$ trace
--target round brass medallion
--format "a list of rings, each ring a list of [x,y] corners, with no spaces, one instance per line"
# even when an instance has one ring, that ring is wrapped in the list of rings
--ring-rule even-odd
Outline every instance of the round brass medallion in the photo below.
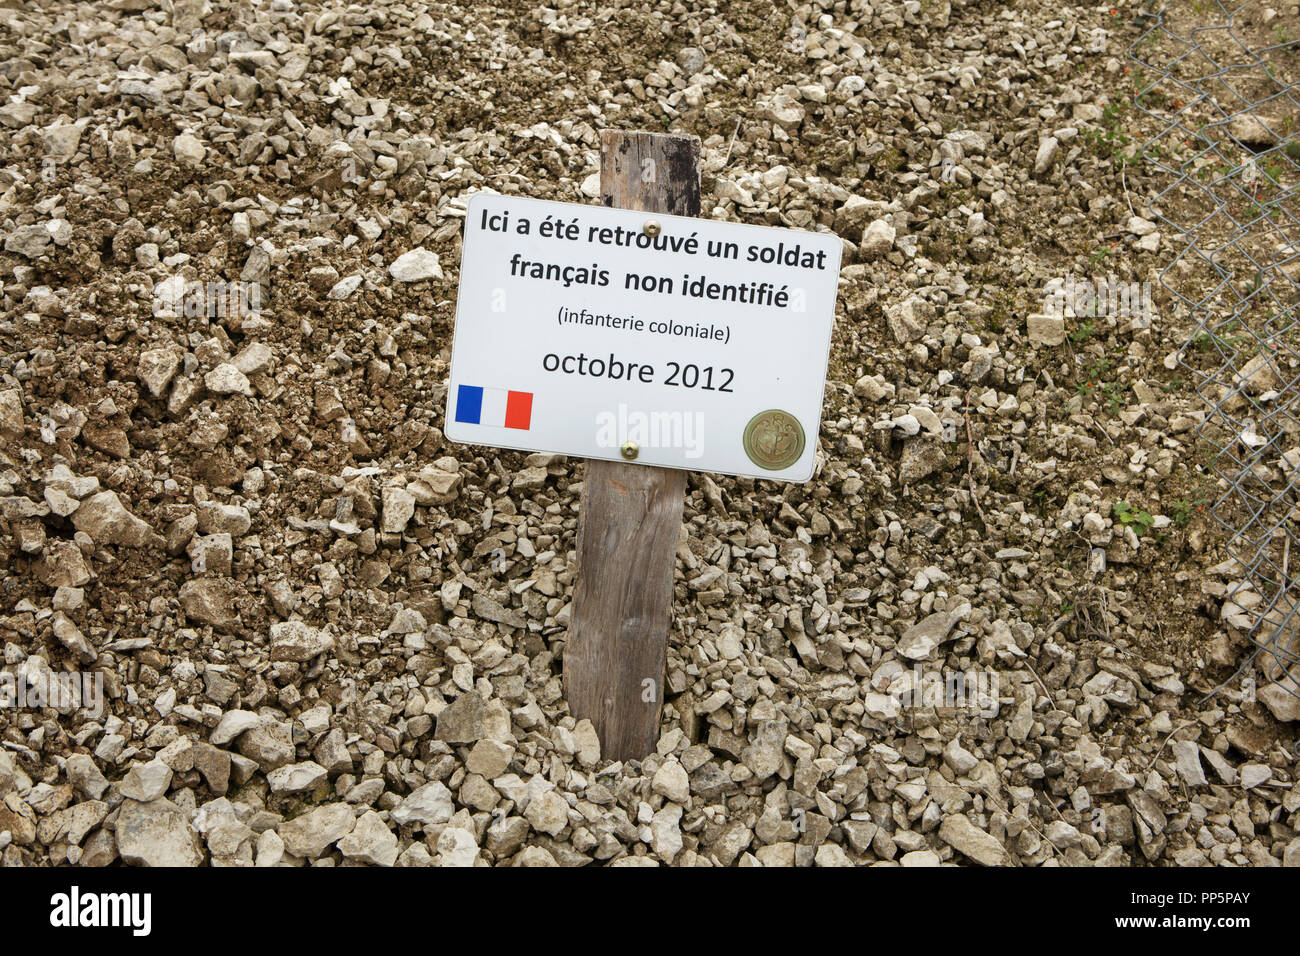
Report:
[[[748,458],[761,468],[774,471],[790,467],[799,459],[805,449],[805,434],[798,420],[786,411],[771,409],[756,414],[745,427],[743,445]]]

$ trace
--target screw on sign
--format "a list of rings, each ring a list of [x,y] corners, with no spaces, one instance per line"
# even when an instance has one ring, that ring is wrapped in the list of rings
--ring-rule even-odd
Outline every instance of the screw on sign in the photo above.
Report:
[[[577,571],[563,663],[565,693],[573,716],[591,720],[608,760],[641,759],[654,750],[667,687],[664,680],[674,572],[688,469],[787,482],[813,478],[842,244],[836,235],[700,219],[700,143],[695,137],[607,130],[602,137],[600,207],[478,193],[467,208],[444,430],[450,441],[586,458],[576,543]]]

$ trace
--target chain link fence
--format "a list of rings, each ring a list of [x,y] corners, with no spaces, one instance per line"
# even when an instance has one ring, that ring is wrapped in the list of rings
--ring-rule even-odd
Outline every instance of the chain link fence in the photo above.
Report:
[[[1173,243],[1173,259],[1159,276],[1178,318],[1195,328],[1176,360],[1207,406],[1195,435],[1201,462],[1219,481],[1203,508],[1228,533],[1230,560],[1223,618],[1251,643],[1230,683],[1260,677],[1296,693],[1300,658],[1300,590],[1300,355],[1300,89],[1300,17],[1280,15],[1265,3],[1184,2],[1143,11],[1136,20],[1142,35],[1129,49],[1136,110],[1145,117],[1140,156],[1157,184],[1150,204],[1163,235]]]

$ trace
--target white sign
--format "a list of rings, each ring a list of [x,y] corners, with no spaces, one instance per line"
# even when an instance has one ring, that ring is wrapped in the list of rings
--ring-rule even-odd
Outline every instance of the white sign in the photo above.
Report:
[[[833,235],[478,193],[468,203],[444,432],[452,441],[778,480],[805,482],[813,473],[841,256],[841,240]]]

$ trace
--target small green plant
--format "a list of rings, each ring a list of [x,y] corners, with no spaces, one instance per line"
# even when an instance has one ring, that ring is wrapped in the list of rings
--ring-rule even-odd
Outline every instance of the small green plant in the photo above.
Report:
[[[1136,157],[1139,151],[1126,152],[1125,148],[1129,145],[1130,139],[1122,130],[1124,115],[1130,104],[1124,99],[1118,99],[1103,108],[1100,128],[1092,127],[1080,131],[1080,138],[1091,145],[1102,158],[1107,158],[1125,165],[1132,162]],[[1137,79],[1139,85],[1133,90],[1138,95],[1142,75],[1140,69]]]
[[[1140,538],[1150,530],[1154,523],[1154,518],[1148,511],[1141,509],[1135,510],[1127,502],[1119,501],[1114,504],[1112,510],[1113,517],[1124,527],[1132,527],[1136,535]]]
[[[1264,284],[1264,276],[1262,270],[1257,270],[1254,278],[1247,281],[1245,285],[1245,291],[1247,295],[1251,295],[1260,290]]]
[[[1120,385],[1115,382],[1102,382],[1099,387],[1102,398],[1102,403],[1111,417],[1117,416],[1123,403],[1122,397],[1123,391]]]
[[[1237,330],[1237,321],[1233,320],[1226,323],[1214,332],[1202,332],[1195,336],[1191,342],[1192,347],[1199,351],[1209,351],[1216,348],[1224,352],[1234,351],[1247,345],[1253,340],[1249,334],[1234,334]]]
[[[1103,357],[1095,359],[1087,364],[1085,368],[1085,376],[1089,382],[1100,384],[1110,377],[1112,370],[1112,364],[1109,358]]]
[[[1201,497],[1190,499],[1184,498],[1172,503],[1170,510],[1173,524],[1178,527],[1184,527],[1189,523],[1196,512],[1202,510],[1206,500]]]
[[[1069,334],[1069,338],[1074,344],[1078,345],[1082,344],[1091,339],[1095,331],[1094,323],[1089,321],[1083,323],[1073,332]]]
[[[1101,380],[1111,371],[1111,363],[1109,359],[1103,357],[1095,360],[1087,365],[1085,372],[1087,376],[1090,380]]]
[[[1084,380],[1077,385],[1077,393],[1082,399],[1096,398],[1112,417],[1118,415],[1123,404],[1124,388],[1118,381],[1109,380],[1112,365],[1109,359],[1102,357],[1087,364],[1084,371]]]

